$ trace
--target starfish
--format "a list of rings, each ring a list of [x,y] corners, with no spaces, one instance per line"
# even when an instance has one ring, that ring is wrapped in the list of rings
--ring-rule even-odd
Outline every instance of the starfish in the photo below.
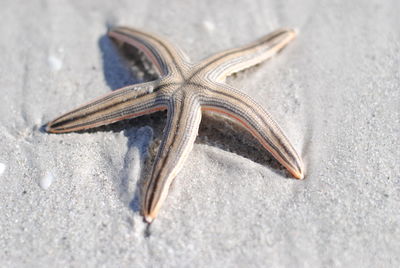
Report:
[[[197,135],[203,111],[210,111],[228,117],[242,126],[254,136],[265,149],[297,179],[302,179],[304,175],[302,161],[282,130],[272,118],[268,112],[247,95],[224,83],[227,76],[263,62],[282,50],[296,35],[295,31],[290,29],[279,29],[246,46],[221,52],[204,60],[197,64],[192,64],[183,52],[164,39],[149,33],[125,27],[115,27],[107,33],[118,45],[132,46],[144,54],[151,63],[158,76],[157,80],[127,86],[107,94],[61,116],[47,124],[46,131],[50,133],[64,133],[89,129],[127,119],[133,118],[167,109],[167,120],[162,139],[149,179],[144,185],[142,211],[145,221],[151,223],[156,217],[167,196],[171,183],[181,169],[191,150]]]

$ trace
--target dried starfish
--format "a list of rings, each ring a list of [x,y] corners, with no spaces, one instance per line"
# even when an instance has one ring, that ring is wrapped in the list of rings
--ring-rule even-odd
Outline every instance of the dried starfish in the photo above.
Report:
[[[197,134],[203,111],[210,111],[228,116],[246,128],[295,178],[302,179],[304,175],[302,163],[300,158],[280,128],[266,111],[247,95],[224,83],[227,76],[255,65],[270,58],[295,38],[295,32],[290,29],[280,29],[273,32],[255,42],[240,48],[228,50],[208,58],[197,64],[191,64],[186,55],[167,41],[152,34],[125,27],[119,27],[109,30],[108,35],[119,44],[128,44],[138,49],[149,59],[159,76],[157,80],[128,86],[112,92],[61,116],[47,124],[46,131],[52,133],[64,133],[92,128],[122,120],[156,112],[162,110],[167,110],[167,122],[160,147],[149,180],[145,186],[142,209],[142,213],[146,221],[150,223],[155,219],[161,206],[165,200],[171,183],[181,168],[192,148]]]

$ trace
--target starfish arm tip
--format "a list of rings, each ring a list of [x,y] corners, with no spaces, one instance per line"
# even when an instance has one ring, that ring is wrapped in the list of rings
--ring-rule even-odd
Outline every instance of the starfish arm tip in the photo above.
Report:
[[[301,180],[305,179],[304,178],[304,174],[305,173],[301,172],[297,174],[296,174],[295,178]]]
[[[111,38],[115,38],[115,33],[119,30],[124,28],[122,26],[118,26],[112,25],[114,26],[110,26],[107,30],[107,36]]]
[[[57,125],[55,128],[54,123],[54,121],[50,122],[49,122],[42,126],[41,130],[45,132],[45,133],[58,134],[63,132],[62,129],[57,128]]]
[[[305,176],[305,173],[303,169],[299,169],[301,170],[295,170],[291,171],[291,173],[296,179],[303,180]]]
[[[56,133],[56,132],[52,126],[51,122],[48,123],[44,125],[43,124],[42,130],[47,133]]]
[[[40,132],[45,133],[51,133],[49,125],[49,123],[47,123],[43,125],[39,128]]]
[[[297,37],[299,33],[298,29],[294,28],[290,28],[286,29],[286,36],[289,36],[289,40],[293,40]]]
[[[154,217],[150,215],[144,215],[144,218],[145,222],[150,223],[148,224],[152,223],[155,218],[156,217]]]

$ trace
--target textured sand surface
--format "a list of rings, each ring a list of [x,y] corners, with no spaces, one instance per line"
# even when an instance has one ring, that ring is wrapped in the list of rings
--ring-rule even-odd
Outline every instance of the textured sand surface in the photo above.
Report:
[[[268,267],[400,267],[400,152],[400,62],[399,1],[391,1],[210,1],[2,1],[0,32],[0,114],[0,267]],[[39,128],[46,122],[86,101],[124,85],[146,78],[132,76],[119,57],[112,44],[104,35],[109,24],[125,25],[150,31],[166,37],[178,45],[195,61],[222,50],[245,44],[279,27],[296,27],[300,33],[297,40],[273,60],[232,77],[228,82],[252,96],[271,112],[300,152],[307,166],[307,176],[303,182],[288,177],[284,170],[261,151],[247,146],[250,142],[239,131],[231,134],[229,126],[206,121],[187,163],[179,174],[157,219],[148,230],[139,213],[138,183],[144,171],[144,162],[153,140],[159,140],[166,117],[161,113],[128,122],[120,128],[114,127],[107,131],[53,135],[42,133]]]

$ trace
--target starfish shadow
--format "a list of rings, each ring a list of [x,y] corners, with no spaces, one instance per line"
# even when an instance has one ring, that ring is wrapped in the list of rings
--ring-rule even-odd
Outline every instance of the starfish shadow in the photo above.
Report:
[[[140,205],[141,187],[143,175],[146,171],[148,155],[148,149],[153,138],[153,131],[159,136],[162,131],[162,127],[153,127],[153,130],[147,126],[158,126],[162,125],[157,118],[162,118],[159,113],[147,116],[143,116],[132,124],[131,120],[127,120],[85,131],[80,131],[85,133],[98,131],[109,132],[119,132],[124,131],[124,134],[127,139],[127,151],[124,157],[123,166],[115,183],[119,193],[120,199],[126,204],[135,212],[140,211]],[[103,71],[106,82],[112,91],[132,84],[153,80],[156,78],[152,73],[148,71],[140,54],[135,48],[129,46],[117,47],[108,36],[104,35],[99,38],[98,44],[102,55]],[[135,183],[134,187],[131,183]]]

